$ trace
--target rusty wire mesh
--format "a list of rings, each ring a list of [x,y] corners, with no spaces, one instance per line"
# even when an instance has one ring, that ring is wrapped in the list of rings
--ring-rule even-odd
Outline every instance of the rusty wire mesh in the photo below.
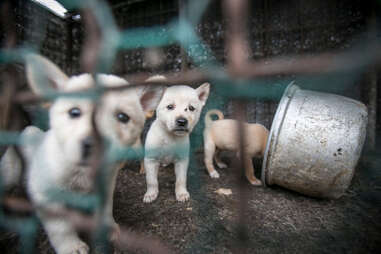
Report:
[[[227,24],[225,48],[227,52],[226,65],[218,62],[209,47],[200,38],[195,29],[209,3],[207,0],[180,1],[180,17],[166,24],[148,28],[129,29],[120,31],[117,27],[109,7],[104,1],[92,0],[81,1],[60,0],[68,9],[81,9],[86,35],[83,44],[80,62],[81,70],[92,74],[109,72],[118,51],[132,49],[162,47],[173,44],[179,44],[183,52],[189,53],[183,61],[188,57],[195,67],[190,70],[184,65],[180,74],[172,72],[163,73],[169,79],[164,83],[148,83],[148,85],[161,85],[192,84],[203,81],[210,81],[216,91],[226,97],[234,100],[235,118],[245,121],[246,100],[256,98],[265,98],[277,100],[290,80],[285,79],[281,85],[272,87],[261,79],[283,75],[299,75],[303,77],[315,76],[324,78],[318,82],[336,75],[347,75],[348,79],[339,81],[335,85],[340,86],[364,72],[368,67],[379,63],[381,59],[381,48],[378,42],[370,39],[363,43],[359,47],[339,53],[326,53],[318,55],[302,55],[286,57],[276,57],[264,60],[255,60],[249,59],[251,49],[248,46],[248,31],[247,27],[249,0],[229,0],[221,1],[224,16],[229,20]],[[8,100],[11,106],[31,104],[64,96],[61,94],[50,94],[48,98],[41,97],[29,92],[19,92],[17,81],[11,63],[23,62],[24,55],[36,50],[30,47],[17,47],[14,18],[9,10],[9,1],[1,5],[2,23],[6,37],[4,46],[0,52],[0,64],[7,67],[3,79],[4,93],[1,98]],[[6,196],[2,185],[0,191],[3,207],[13,212],[28,214],[21,219],[10,217],[2,210],[0,214],[0,225],[18,233],[22,242],[21,253],[29,253],[33,247],[39,222],[33,214],[35,207],[26,199]],[[120,249],[142,249],[154,253],[167,253],[171,250],[158,240],[123,229],[119,238],[113,245]],[[97,232],[107,243],[107,228],[94,217],[75,210],[52,211],[53,215],[65,216],[75,224],[80,231]],[[240,187],[239,217],[237,233],[241,248],[236,253],[244,253],[248,240],[245,217],[247,206],[247,186],[241,182]],[[98,189],[95,193],[75,198],[76,193],[68,193],[64,201],[81,208],[83,202],[90,206],[83,208],[92,210],[97,209],[98,201],[104,199],[105,189]],[[149,73],[137,73],[129,76],[131,85],[108,89],[110,90],[128,89],[132,87],[146,85],[145,80]],[[0,137],[0,145],[20,145],[17,132],[1,130]],[[115,155],[114,160],[139,158],[141,156],[127,148]],[[95,161],[93,167],[95,176],[94,181],[102,182],[102,161]],[[244,173],[237,169],[237,178],[244,180]],[[99,153],[102,154],[102,138],[98,137]],[[8,120],[4,126],[9,130],[12,121]],[[234,166],[238,169],[243,168],[240,161]],[[100,89],[95,92],[100,94],[107,89]],[[244,134],[241,130],[240,135],[241,145]],[[195,50],[193,45],[200,45]],[[207,56],[199,59],[198,55]]]

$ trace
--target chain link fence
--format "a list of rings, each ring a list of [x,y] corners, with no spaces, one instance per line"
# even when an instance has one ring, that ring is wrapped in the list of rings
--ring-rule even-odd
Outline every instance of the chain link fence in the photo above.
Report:
[[[152,49],[153,56],[159,52],[155,50],[173,45],[179,45],[178,53],[182,54],[181,61],[177,63],[177,67],[165,69],[164,74],[168,79],[164,82],[145,82],[146,78],[154,72],[154,68],[149,73],[139,72],[128,75],[129,85],[116,88],[89,90],[95,100],[107,91],[130,89],[139,86],[146,86],[186,84],[192,85],[207,81],[212,84],[213,93],[218,94],[209,103],[209,108],[222,108],[229,101],[233,117],[245,122],[251,99],[273,101],[271,112],[275,111],[276,103],[291,80],[296,80],[307,88],[326,90],[340,90],[352,85],[354,81],[381,61],[381,47],[375,37],[364,36],[358,45],[344,51],[309,55],[297,54],[289,56],[255,59],[256,54],[247,42],[251,40],[248,13],[250,1],[240,0],[231,0],[217,1],[221,4],[222,16],[226,19],[224,49],[227,54],[222,62],[210,45],[205,43],[197,29],[210,2],[206,0],[181,1],[177,3],[180,15],[168,22],[164,21],[152,27],[140,27],[123,30],[118,29],[111,7],[103,0],[59,0],[67,9],[80,12],[83,23],[83,30],[85,35],[82,41],[73,42],[75,36],[69,33],[57,34],[53,31],[45,35],[51,39],[50,45],[53,49],[48,57],[56,59],[59,65],[69,73],[75,73],[78,68],[87,73],[110,73],[118,53],[136,49]],[[10,1],[4,1],[1,5],[2,17],[3,47],[0,52],[2,104],[6,106],[1,120],[0,145],[4,147],[12,145],[17,147],[21,145],[17,127],[25,125],[23,112],[17,109],[22,105],[35,113],[34,105],[68,95],[59,93],[51,94],[47,97],[41,97],[23,89],[25,81],[19,78],[25,55],[43,48],[39,39],[45,31],[34,30],[34,45],[17,45],[17,22],[12,14]],[[112,244],[116,249],[125,250],[141,249],[153,253],[171,253],[170,248],[155,238],[135,233],[123,228],[118,239],[112,243],[108,241],[109,228],[102,221],[92,215],[94,211],[103,211],[106,192],[104,188],[97,188],[92,194],[59,191],[59,196],[52,190],[51,199],[58,199],[68,207],[76,207],[51,212],[53,216],[62,216],[72,221],[79,231],[87,232],[91,237],[93,243]],[[20,253],[31,253],[34,248],[39,222],[34,213],[36,207],[27,199],[28,193],[23,193],[19,196],[10,195],[0,180],[0,191],[2,206],[0,213],[0,226],[20,235],[21,246]],[[239,193],[239,217],[237,235],[242,247],[236,253],[243,253],[248,240],[246,215],[248,207],[248,188],[245,182],[242,162],[237,161],[235,167],[240,184]],[[80,52],[79,66],[72,65],[74,52],[70,53],[71,57],[61,54],[53,41],[64,40],[63,44],[77,43],[83,46],[75,46],[74,50]],[[142,158],[142,152],[128,147],[114,153],[109,159],[117,161]],[[106,161],[100,160],[93,164],[96,186],[105,186],[104,171]],[[202,144],[201,134],[202,122],[191,144],[191,168],[195,162],[194,155]],[[40,27],[47,21],[45,15],[34,16],[31,22],[38,22],[33,27]],[[99,152],[105,150],[102,138],[98,136]],[[55,25],[63,28],[67,25],[53,17]],[[124,23],[130,24],[135,21],[132,17]],[[370,105],[370,119],[374,113]],[[375,137],[371,137],[371,142],[375,142]],[[68,96],[79,96],[77,93]],[[239,140],[243,140],[242,132]],[[73,26],[72,21],[68,25]]]

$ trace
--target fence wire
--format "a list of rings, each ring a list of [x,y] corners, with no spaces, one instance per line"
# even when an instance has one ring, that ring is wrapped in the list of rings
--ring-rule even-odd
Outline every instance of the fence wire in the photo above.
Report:
[[[303,55],[283,57],[276,57],[264,60],[253,60],[248,58],[251,54],[248,44],[248,32],[247,28],[249,0],[227,0],[221,1],[224,16],[228,19],[225,47],[227,54],[226,64],[219,62],[208,45],[203,42],[195,28],[200,22],[210,1],[204,0],[181,1],[182,15],[167,24],[146,28],[139,28],[120,30],[117,26],[109,6],[104,0],[59,0],[68,10],[81,10],[86,34],[80,60],[82,70],[92,74],[109,72],[118,52],[132,49],[162,47],[174,44],[179,44],[195,68],[185,69],[180,73],[169,72],[164,74],[168,79],[164,82],[145,82],[148,73],[137,73],[129,76],[131,81],[129,85],[113,88],[96,87],[83,93],[62,93],[50,92],[42,96],[16,89],[18,82],[12,74],[12,63],[23,63],[25,55],[38,51],[39,45],[31,45],[23,47],[16,47],[15,21],[10,8],[10,1],[5,1],[0,5],[2,13],[2,23],[6,36],[4,46],[0,51],[0,64],[10,69],[3,78],[3,89],[10,88],[9,93],[1,97],[10,101],[10,106],[34,104],[66,96],[89,96],[96,101],[106,91],[113,92],[145,85],[163,85],[192,84],[209,80],[215,91],[223,97],[234,100],[235,118],[245,122],[246,100],[264,98],[278,101],[290,79],[279,79],[279,75],[288,76],[293,75],[302,83],[307,83],[314,88],[323,88],[329,79],[329,85],[340,89],[351,84],[371,66],[379,63],[381,59],[381,46],[377,40],[367,40],[356,47],[339,53],[335,52],[316,55]],[[111,162],[142,158],[144,152],[138,149],[124,148],[106,152],[103,139],[98,132],[98,160],[93,163],[93,178],[99,187],[92,194],[84,194],[57,189],[50,192],[50,198],[76,209],[51,210],[52,216],[63,216],[75,223],[77,230],[92,233],[94,241],[103,242],[107,247],[110,228],[101,220],[88,214],[95,211],[104,211],[106,195],[106,169]],[[34,214],[36,207],[25,197],[8,196],[0,180],[0,193],[3,207],[0,211],[0,225],[10,231],[17,232],[22,243],[20,253],[30,253],[34,248],[40,222]],[[119,249],[141,249],[154,253],[171,253],[170,248],[155,238],[132,232],[122,227],[120,236],[112,245]],[[237,253],[244,253],[248,240],[245,217],[247,209],[248,193],[247,185],[241,179],[239,193],[239,217],[237,235],[241,246]],[[24,146],[18,132],[0,130],[0,146],[11,145]],[[244,179],[242,162],[238,161],[236,165],[237,178]],[[197,140],[192,143],[191,157],[202,141]],[[185,154],[184,147],[170,147],[169,150]],[[240,135],[241,146],[245,134],[241,130]],[[93,120],[94,130],[98,129]],[[16,218],[14,214],[23,216]]]

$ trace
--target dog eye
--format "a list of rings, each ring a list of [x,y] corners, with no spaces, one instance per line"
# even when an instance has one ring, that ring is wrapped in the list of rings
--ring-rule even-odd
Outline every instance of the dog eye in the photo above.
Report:
[[[191,111],[194,111],[196,109],[191,105],[187,108]]]
[[[120,112],[116,114],[116,116],[119,122],[120,121],[122,123],[126,123],[128,122],[130,118],[127,114]]]
[[[75,108],[70,109],[68,113],[69,113],[70,118],[77,118],[81,116],[81,110],[79,108],[75,107]]]
[[[172,104],[171,104],[167,106],[168,111],[169,110],[173,110],[174,109],[174,105]]]

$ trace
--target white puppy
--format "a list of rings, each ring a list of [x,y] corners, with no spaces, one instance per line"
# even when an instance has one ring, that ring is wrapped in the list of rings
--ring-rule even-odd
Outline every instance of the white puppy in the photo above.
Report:
[[[94,180],[89,173],[91,169],[90,162],[94,153],[94,145],[92,117],[94,111],[96,112],[95,119],[100,134],[105,140],[104,144],[108,151],[115,148],[132,146],[140,136],[145,120],[145,112],[154,110],[162,95],[164,89],[155,87],[143,89],[127,89],[116,92],[108,91],[101,96],[99,101],[95,101],[88,97],[71,97],[65,96],[57,98],[53,103],[49,111],[50,121],[50,129],[45,133],[35,127],[29,127],[21,134],[21,140],[29,143],[21,148],[27,162],[27,187],[30,198],[37,208],[37,212],[48,235],[50,241],[56,252],[61,254],[76,253],[89,253],[89,248],[78,236],[73,224],[67,218],[52,216],[47,213],[48,209],[60,209],[65,205],[49,196],[53,190],[72,191],[83,193],[89,193],[94,191]],[[94,87],[95,81],[89,73],[69,78],[55,65],[45,58],[37,55],[28,55],[26,67],[28,83],[36,93],[44,95],[46,91],[74,92]],[[118,168],[116,162],[105,166],[102,170],[108,170],[106,182],[107,193],[105,222],[118,229],[112,215],[113,195]],[[6,182],[11,183],[19,176],[20,165],[12,149],[8,149],[1,162],[2,175]],[[111,75],[100,74],[95,77],[100,85],[110,87],[124,86],[128,84],[127,80]],[[97,103],[97,111],[94,110]],[[36,142],[30,143],[31,139]]]
[[[144,197],[143,201],[148,203],[154,201],[157,197],[159,192],[158,181],[158,171],[160,165],[168,165],[173,163],[176,176],[176,184],[175,191],[177,201],[185,201],[189,199],[189,194],[186,187],[186,181],[189,158],[189,136],[199,119],[202,109],[205,104],[209,94],[210,86],[207,82],[196,89],[184,85],[174,86],[167,88],[156,110],[157,118],[152,124],[147,134],[145,145],[145,151],[144,166],[146,171],[147,191]]]

